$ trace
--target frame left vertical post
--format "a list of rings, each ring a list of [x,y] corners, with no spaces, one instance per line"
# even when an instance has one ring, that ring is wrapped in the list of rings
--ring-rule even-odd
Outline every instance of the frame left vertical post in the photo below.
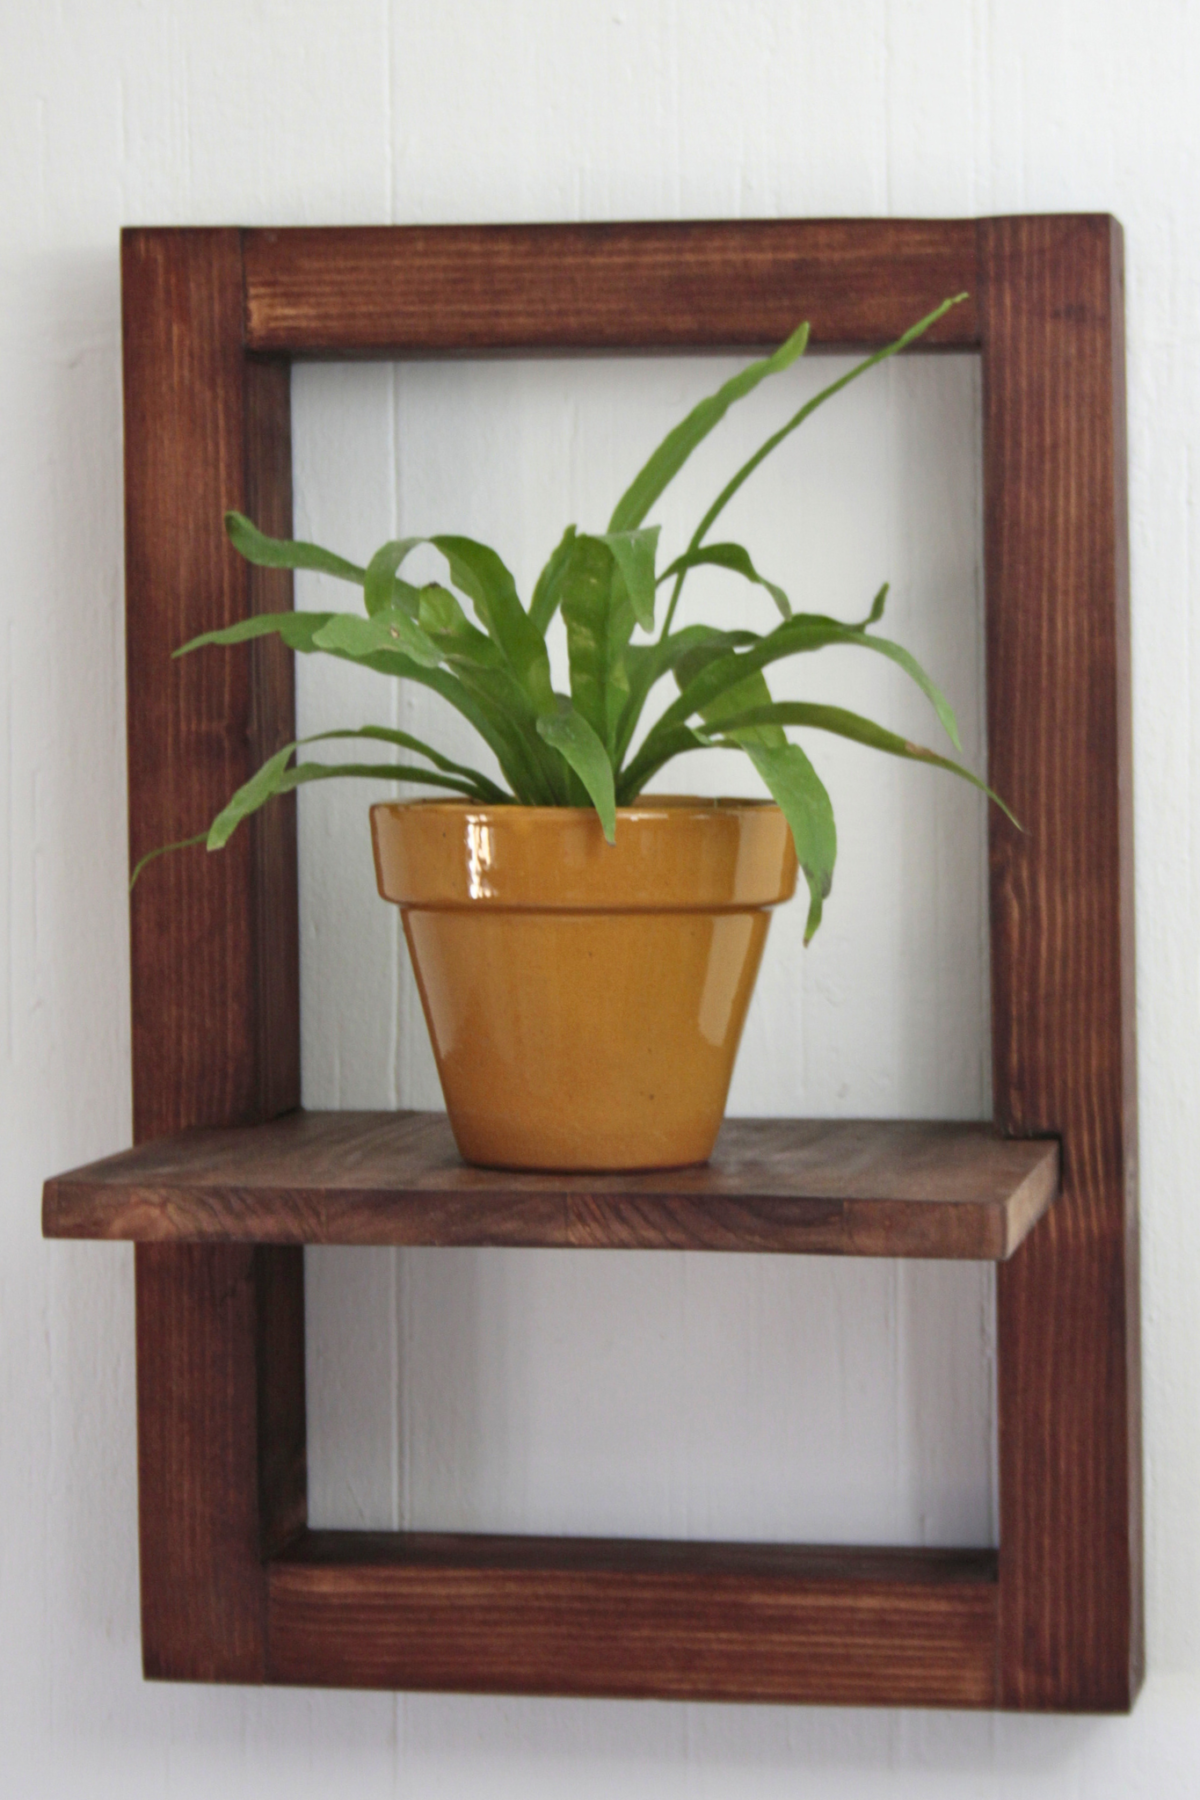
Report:
[[[230,550],[221,520],[231,506],[275,534],[291,528],[289,371],[286,362],[251,360],[244,350],[242,240],[237,230],[132,230],[122,238],[125,441],[127,712],[131,865],[150,849],[197,834],[265,757],[295,735],[291,658],[276,641],[171,660],[180,643],[250,614],[291,607],[291,575],[252,569]],[[139,1469],[143,1651],[146,1674],[175,1679],[261,1681],[266,1676],[264,1555],[305,1523],[305,1480],[302,1252],[294,1249],[145,1245],[137,1250]],[[145,870],[131,901],[134,1132],[137,1141],[192,1126],[247,1123],[299,1104],[298,931],[294,804],[289,798],[257,816],[218,858],[197,847],[160,858]]]

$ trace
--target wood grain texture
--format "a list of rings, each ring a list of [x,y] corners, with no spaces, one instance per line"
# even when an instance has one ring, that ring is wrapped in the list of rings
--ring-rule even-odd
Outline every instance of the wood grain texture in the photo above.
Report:
[[[1020,836],[993,810],[990,815],[995,1119],[1004,1130],[1062,1135],[1063,1192],[1046,1224],[999,1274],[1002,1703],[1015,1707],[1118,1709],[1130,1706],[1141,1677],[1140,1435],[1138,1422],[1136,1206],[1126,504],[1120,227],[1109,218],[987,220],[979,226],[983,333],[989,777],[1027,827]]]
[[[308,1534],[269,1566],[270,1679],[311,1685],[850,1704],[986,1706],[994,1703],[997,1586],[993,1553],[824,1549],[784,1546],[323,1532]]]
[[[251,574],[223,539],[224,508],[254,509],[281,530],[291,521],[287,369],[248,366],[242,345],[242,266],[238,232],[131,231],[122,240],[125,410],[128,729],[131,858],[202,828],[267,751],[292,736],[290,661],[283,656],[210,654],[172,663],[170,652],[189,637],[259,608],[290,604],[289,584]],[[158,1244],[138,1249],[137,1276],[140,1549],[144,1663],[148,1675],[205,1680],[261,1680],[264,1663],[264,1551],[304,1524],[302,1259],[296,1250]],[[296,1104],[299,1072],[294,835],[286,812],[260,823],[219,859],[192,849],[149,866],[131,897],[134,1138],[200,1124],[226,1124]]]
[[[405,227],[263,230],[246,232],[246,336],[252,350],[293,357],[594,350],[676,350],[774,346],[808,317],[814,347],[839,348],[886,343],[952,293],[975,293],[975,236],[972,221],[751,220],[747,221],[469,227]],[[979,342],[974,299],[954,310],[930,335],[928,344],[963,349]]]
[[[203,830],[249,769],[251,686],[247,658],[207,655],[172,662],[172,652],[189,637],[250,611],[245,567],[222,540],[221,512],[245,496],[245,410],[241,342],[241,263],[238,233],[129,232],[122,239],[125,434],[127,727],[131,864],[157,847]],[[131,896],[134,1134],[137,1140],[193,1124],[254,1117],[257,1111],[256,981],[252,897],[253,842],[249,836],[219,859],[193,850],[162,858],[148,869]]]
[[[223,511],[253,509],[282,529],[290,528],[290,452],[286,372],[250,367],[243,353],[240,237],[235,231],[127,231],[122,240],[125,413],[127,718],[131,864],[148,851],[203,830],[262,755],[294,735],[290,659],[283,653],[210,650],[175,661],[171,653],[193,635],[290,602],[290,581],[250,569],[224,538]],[[287,807],[274,819],[262,814],[217,857],[196,848],[158,859],[140,878],[131,900],[135,1139],[201,1123],[227,1123],[298,1105],[298,957],[294,909],[294,828]]]
[[[258,1091],[256,1116],[269,1118],[298,1106],[300,1094],[299,937],[296,795],[279,797],[249,822],[255,828],[251,839]],[[292,531],[290,368],[285,362],[244,360],[246,513],[267,534],[288,537]],[[249,763],[256,769],[295,735],[294,658],[277,638],[262,638],[245,650],[209,652],[219,657],[248,657],[250,669]],[[293,572],[245,565],[249,613],[289,611],[294,607]]]
[[[139,1529],[144,1672],[149,1678],[257,1682],[265,1678],[263,1555],[303,1526],[303,1331],[295,1329],[302,1300],[301,1252],[245,1246],[140,1245],[137,1254]],[[256,1369],[269,1370],[274,1398],[261,1407]]]
[[[260,1553],[273,1554],[307,1525],[307,1463],[303,1249],[297,1246],[261,1249],[256,1260],[256,1337],[254,1364],[257,1375],[257,1453],[258,1475],[257,1512]]]
[[[712,1162],[700,1167],[635,1175],[547,1175],[489,1171],[462,1164],[443,1114],[298,1113],[249,1130],[193,1133],[152,1143],[47,1183],[44,1206],[46,1235],[162,1240],[318,1244],[485,1244],[592,1248],[691,1249],[999,1259],[1009,1256],[1049,1205],[1057,1189],[1058,1150],[1051,1140],[1003,1140],[986,1126],[902,1121],[729,1120],[724,1124]]]

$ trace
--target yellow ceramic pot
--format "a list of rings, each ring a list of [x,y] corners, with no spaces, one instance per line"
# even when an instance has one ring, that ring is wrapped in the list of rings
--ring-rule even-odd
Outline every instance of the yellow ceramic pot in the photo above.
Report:
[[[772,907],[792,896],[798,868],[784,816],[772,802],[653,798],[617,812],[616,845],[608,845],[593,811],[426,801],[375,805],[371,817],[379,892],[399,905],[455,1139],[467,1162],[514,1169],[609,1170],[670,1167],[705,1161],[715,1142]]]

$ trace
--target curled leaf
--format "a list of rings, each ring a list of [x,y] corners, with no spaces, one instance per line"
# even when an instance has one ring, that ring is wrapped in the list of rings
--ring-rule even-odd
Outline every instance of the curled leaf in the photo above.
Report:
[[[725,542],[700,547],[686,552],[669,565],[658,578],[659,583],[699,566],[716,566],[731,570],[768,591],[784,619],[792,617],[792,608],[787,595],[782,588],[761,576],[755,568],[748,552],[739,543]]]

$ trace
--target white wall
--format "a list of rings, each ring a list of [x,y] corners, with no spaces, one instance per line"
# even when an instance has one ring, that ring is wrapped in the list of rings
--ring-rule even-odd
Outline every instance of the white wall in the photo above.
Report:
[[[993,1543],[992,1272],[980,1267],[820,1260],[431,1252],[309,1254],[311,1514],[317,1523],[844,1541]],[[806,954],[801,903],[775,917],[729,1103],[739,1113],[985,1117],[989,1110],[983,800],[967,786],[826,740],[813,748],[837,804],[843,852],[826,922]],[[297,531],[366,558],[380,540],[453,526],[500,545],[527,595],[565,519],[603,519],[632,470],[681,413],[736,365],[697,359],[300,367],[293,382]],[[726,514],[729,533],[751,537],[759,565],[791,583],[795,604],[861,617],[885,573],[894,579],[890,623],[960,700],[966,754],[983,767],[977,361],[957,356],[893,367],[853,390],[759,476]],[[331,1106],[437,1105],[441,1098],[395,911],[379,904],[365,823],[366,793],[326,787],[302,795],[300,829],[305,1104]],[[664,562],[681,550],[710,497],[771,429],[849,364],[818,358],[739,413],[693,459],[661,507]],[[480,748],[439,699],[408,690],[393,715],[378,677],[313,659],[298,669],[301,732],[387,718],[477,761]],[[862,706],[918,739],[937,732],[924,698],[884,659],[836,653],[774,673],[775,691]],[[706,571],[679,616],[769,624],[771,601]],[[663,770],[659,789],[761,790],[743,759],[708,755]],[[345,605],[335,582],[304,576],[299,604]],[[556,621],[550,647],[565,689],[565,647]]]
[[[5,1794],[163,1796],[509,1794],[1192,1795],[1200,1784],[1200,1555],[1193,1523],[1200,1470],[1200,1222],[1187,1179],[1200,1157],[1191,1085],[1200,1047],[1200,849],[1192,829],[1200,748],[1190,702],[1200,255],[1196,107],[1200,19],[1187,5],[953,4],[535,4],[106,4],[21,8],[7,0],[0,77],[0,526],[6,557],[1,798],[5,846],[0,1198],[0,1774]],[[126,1143],[129,1119],[122,658],[118,226],[123,223],[419,221],[1095,209],[1123,218],[1128,250],[1150,1680],[1132,1721],[1106,1721],[196,1690],[143,1686],[138,1669],[131,1263],[127,1249],[41,1244],[36,1208],[43,1175]],[[781,1507],[812,1530],[955,1542],[991,1529],[987,1280],[973,1271],[663,1262],[425,1255],[313,1258],[314,1499],[326,1516],[648,1529],[774,1533]],[[833,762],[846,844],[835,911],[804,961],[777,920],[767,1006],[759,1003],[734,1101],[742,1108],[979,1112],[984,1088],[976,812],[915,772],[884,791],[882,847],[898,902],[879,908],[871,791]],[[363,544],[426,512],[493,535],[523,571],[546,535],[541,514],[511,523],[488,446],[515,406],[531,447],[576,446],[544,517],[603,507],[629,463],[624,408],[647,434],[708,371],[684,362],[602,392],[583,369],[530,371],[307,371],[296,381],[299,506],[311,523]],[[818,568],[850,611],[876,571],[897,576],[897,628],[928,649],[978,730],[972,371],[967,363],[897,372],[793,467],[862,506],[846,539],[825,523]],[[392,923],[352,875],[323,880],[322,843],[341,857],[338,811],[305,811],[305,1084],[314,1099],[429,1098],[421,1040],[378,1000],[401,976]],[[351,1030],[336,958],[316,953],[332,899],[357,909],[387,968],[359,963],[359,1017]],[[587,1384],[594,1465],[554,1461],[577,1385],[537,1373],[549,1350]],[[735,1372],[708,1417],[684,1367],[720,1330]],[[823,1400],[788,1395],[773,1372],[782,1358],[842,1385]],[[901,979],[951,945],[942,987]],[[871,449],[856,479],[844,437],[859,420]],[[616,1380],[632,1367],[644,1394],[618,1409]],[[339,696],[306,686],[310,718]]]

